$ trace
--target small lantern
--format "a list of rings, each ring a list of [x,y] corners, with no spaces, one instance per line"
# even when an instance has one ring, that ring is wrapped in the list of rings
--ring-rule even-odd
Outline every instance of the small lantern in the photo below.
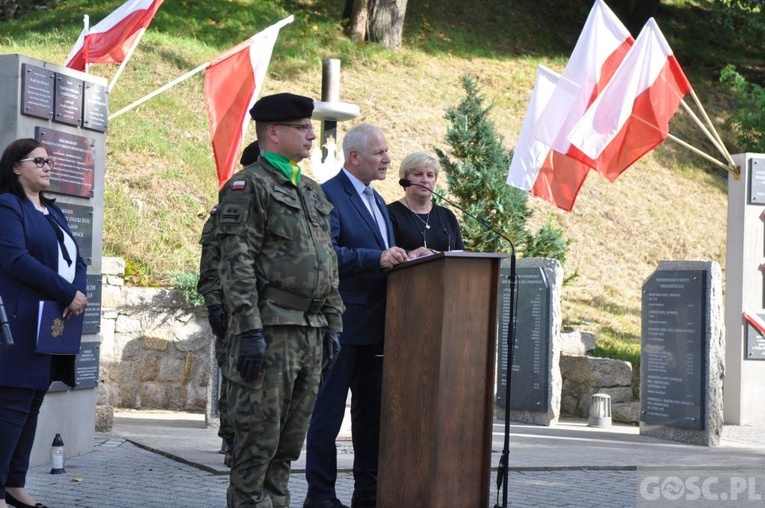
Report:
[[[60,434],[57,433],[52,443],[51,450],[51,469],[50,474],[62,474],[66,472],[64,467],[65,457],[65,449],[63,440]]]
[[[610,427],[612,423],[611,404],[611,397],[607,394],[597,393],[592,395],[591,402],[589,420],[588,426],[593,427]]]

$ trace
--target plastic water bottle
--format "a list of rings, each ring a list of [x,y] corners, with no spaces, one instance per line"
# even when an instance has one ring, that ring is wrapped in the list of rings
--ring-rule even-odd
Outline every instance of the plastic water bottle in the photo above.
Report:
[[[50,474],[62,474],[66,472],[64,467],[65,455],[65,449],[63,440],[60,434],[57,433],[52,443],[51,450],[51,469]]]

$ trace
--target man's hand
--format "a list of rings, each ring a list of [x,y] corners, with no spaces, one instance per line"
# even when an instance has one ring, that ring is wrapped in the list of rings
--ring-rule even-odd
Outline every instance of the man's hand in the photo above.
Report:
[[[406,261],[407,261],[408,257],[406,251],[399,247],[392,247],[384,251],[383,250],[380,260],[380,264],[382,268],[390,268]]]
[[[226,313],[222,305],[212,305],[208,307],[208,321],[213,332],[219,340],[225,340],[228,324]]]
[[[244,380],[248,382],[254,382],[256,379],[263,365],[266,353],[267,345],[262,330],[254,330],[243,333],[239,338],[239,353],[236,366],[239,373]]]
[[[338,332],[327,332],[324,337],[322,355],[322,374],[323,374],[330,369],[337,359],[341,348]]]
[[[409,252],[408,256],[410,260],[416,259],[422,257],[433,255],[435,252],[425,247],[418,247],[418,248]]]

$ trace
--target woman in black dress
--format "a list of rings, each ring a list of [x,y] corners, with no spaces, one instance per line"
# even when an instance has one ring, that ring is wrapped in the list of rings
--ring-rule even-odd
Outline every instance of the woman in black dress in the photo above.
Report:
[[[393,227],[397,246],[407,250],[423,247],[436,251],[464,250],[463,244],[456,217],[450,210],[434,203],[431,191],[435,189],[440,167],[438,160],[427,152],[414,152],[404,157],[399,170],[399,177],[410,180],[413,185],[405,188],[404,196],[399,200],[387,205]]]

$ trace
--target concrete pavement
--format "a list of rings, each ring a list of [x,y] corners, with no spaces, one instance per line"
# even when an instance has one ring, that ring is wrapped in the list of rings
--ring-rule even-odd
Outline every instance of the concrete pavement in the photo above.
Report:
[[[510,437],[508,507],[642,507],[646,501],[638,496],[638,475],[643,467],[662,466],[679,471],[704,466],[712,472],[747,468],[765,471],[765,428],[725,426],[721,446],[713,448],[681,444],[639,435],[638,427],[617,425],[607,428],[589,428],[586,421],[565,420],[550,428],[512,423]],[[203,415],[173,412],[130,411],[116,413],[112,433],[97,434],[95,452],[66,460],[66,474],[51,475],[49,465],[30,469],[26,488],[50,508],[77,507],[104,508],[153,507],[224,507],[228,478],[215,428],[205,428]],[[338,441],[339,457],[338,497],[348,504],[352,493],[352,449],[345,430]],[[292,507],[301,507],[306,493],[303,456],[294,465],[291,481]],[[496,470],[503,444],[503,424],[496,421],[494,429],[490,507],[497,501]]]

